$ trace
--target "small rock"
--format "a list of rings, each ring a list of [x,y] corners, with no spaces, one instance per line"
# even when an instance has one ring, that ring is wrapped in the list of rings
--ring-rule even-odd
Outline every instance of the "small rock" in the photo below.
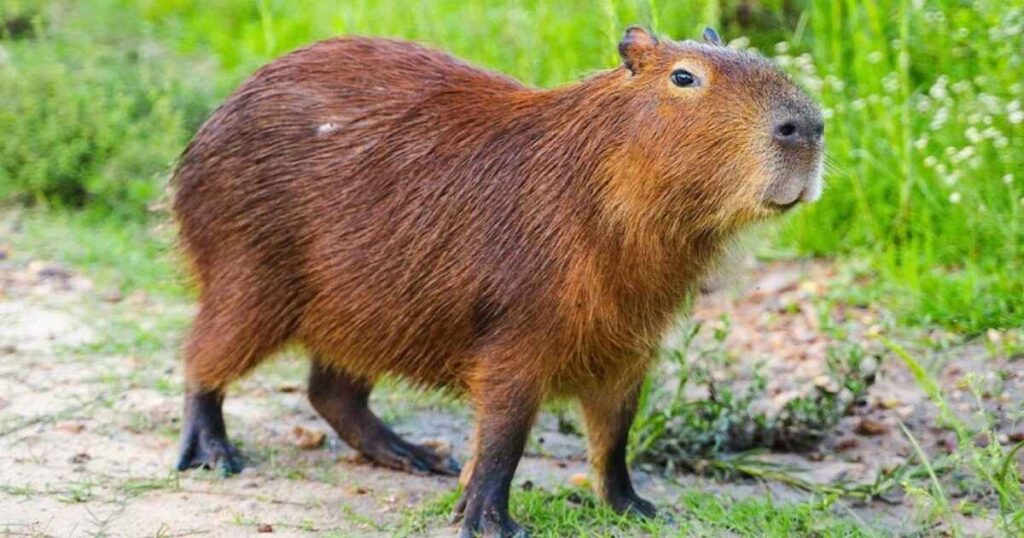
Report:
[[[55,424],[54,429],[62,432],[76,434],[80,433],[85,430],[85,425],[80,422],[74,421],[60,421]]]
[[[1008,439],[1010,442],[1017,443],[1024,442],[1024,430],[1018,430],[1020,431],[1011,432],[1007,434]]]
[[[71,457],[69,461],[74,464],[83,464],[91,460],[91,456],[88,453],[80,452]]]
[[[884,423],[868,418],[863,418],[858,424],[856,428],[856,432],[861,435],[872,436],[885,434],[889,431],[889,427]]]
[[[936,440],[936,444],[940,450],[948,454],[951,454],[955,452],[957,448],[957,443],[956,438],[952,435],[945,435]]]
[[[534,489],[534,484],[531,480],[526,480],[521,484],[521,488],[525,491],[530,491]]]
[[[320,430],[306,428],[297,424],[291,431],[292,442],[299,448],[305,450],[310,450],[318,448],[323,445],[326,436],[324,432]]]
[[[271,524],[262,523],[257,526],[257,533],[273,533],[274,530]]]
[[[836,393],[840,390],[838,384],[831,376],[824,374],[816,376],[813,380],[813,384],[819,389],[832,394]]]
[[[40,280],[47,279],[66,279],[71,277],[72,273],[68,270],[54,263],[40,260],[36,260],[29,263],[27,268],[28,273]]]

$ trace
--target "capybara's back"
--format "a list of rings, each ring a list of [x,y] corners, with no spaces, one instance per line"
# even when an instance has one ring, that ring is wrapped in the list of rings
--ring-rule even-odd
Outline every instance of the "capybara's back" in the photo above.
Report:
[[[500,300],[481,276],[501,277],[480,267],[497,263],[495,245],[487,243],[505,214],[518,210],[507,194],[517,188],[516,181],[488,186],[478,179],[509,165],[510,156],[496,154],[490,125],[503,120],[501,101],[511,104],[524,89],[510,80],[470,68],[447,56],[406,42],[341,38],[298,51],[260,70],[209,120],[186,151],[176,177],[175,211],[181,223],[181,238],[193,262],[202,291],[199,322],[190,345],[189,375],[204,386],[219,386],[237,377],[274,349],[295,337],[326,360],[341,363],[357,375],[372,377],[390,369],[430,383],[451,383],[453,373],[444,360],[480,332]],[[459,170],[472,157],[481,158],[484,169]]]
[[[309,394],[315,408],[349,444],[378,464],[419,472],[457,473],[460,467],[450,457],[400,439],[366,408],[370,389],[380,376],[391,373],[417,384],[468,393],[479,415],[474,458],[462,475],[468,486],[459,508],[466,533],[511,534],[519,530],[505,510],[509,483],[537,408],[551,394],[581,398],[599,493],[618,510],[652,514],[653,507],[634,493],[625,469],[625,444],[638,389],[660,337],[720,246],[740,227],[818,196],[822,141],[820,113],[805,95],[763,59],[723,48],[713,32],[705,34],[707,44],[663,42],[634,27],[619,44],[624,66],[556,90],[537,90],[414,44],[384,39],[346,38],[325,41],[284,56],[259,70],[214,113],[185,151],[174,178],[180,235],[200,288],[199,310],[186,346],[187,416],[179,468],[218,465],[237,472],[242,460],[226,438],[221,407],[225,386],[286,344],[299,343],[312,357]]]

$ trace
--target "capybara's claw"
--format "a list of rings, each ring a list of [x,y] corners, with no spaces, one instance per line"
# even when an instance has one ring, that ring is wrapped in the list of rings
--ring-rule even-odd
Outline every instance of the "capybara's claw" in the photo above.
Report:
[[[386,443],[375,444],[362,451],[363,455],[372,461],[380,465],[419,474],[438,474],[450,476],[458,476],[462,470],[459,464],[454,458],[439,452],[431,447],[409,443],[397,437]]]
[[[509,517],[506,510],[493,507],[478,507],[468,507],[464,513],[458,538],[473,538],[477,537],[492,538],[529,538],[529,533]]]
[[[176,467],[177,471],[184,471],[195,468],[202,468],[210,470],[218,469],[226,475],[238,474],[244,467],[242,458],[238,451],[225,439],[212,439],[202,435],[195,435],[186,440],[182,448]]]
[[[617,513],[635,515],[645,518],[654,518],[657,514],[657,510],[654,504],[634,494],[618,501],[612,501],[612,507]]]

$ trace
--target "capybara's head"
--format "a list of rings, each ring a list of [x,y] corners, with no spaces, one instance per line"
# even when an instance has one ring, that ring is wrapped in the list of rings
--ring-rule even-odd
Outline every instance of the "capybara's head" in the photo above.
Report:
[[[714,226],[738,225],[786,211],[801,202],[815,201],[821,193],[824,138],[824,122],[818,106],[792,81],[767,59],[753,53],[734,50],[723,45],[715,30],[705,30],[702,42],[660,40],[639,26],[629,28],[619,46],[626,73],[618,81],[628,89],[630,108],[635,113],[634,140],[627,140],[624,157],[630,170],[618,176],[640,178],[648,184],[627,187],[634,199],[639,194],[643,202],[662,202],[685,208],[688,212],[701,211]]]

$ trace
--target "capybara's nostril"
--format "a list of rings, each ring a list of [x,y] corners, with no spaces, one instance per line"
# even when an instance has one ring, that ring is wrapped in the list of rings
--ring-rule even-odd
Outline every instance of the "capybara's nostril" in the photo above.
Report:
[[[805,144],[810,144],[815,143],[822,138],[824,131],[824,125],[822,121],[817,119],[809,119],[797,118],[786,120],[777,124],[773,131],[773,136],[777,141],[786,145]]]
[[[798,129],[796,123],[793,121],[786,121],[777,125],[774,131],[775,138],[781,142],[788,142],[786,143],[795,142],[798,138]]]

